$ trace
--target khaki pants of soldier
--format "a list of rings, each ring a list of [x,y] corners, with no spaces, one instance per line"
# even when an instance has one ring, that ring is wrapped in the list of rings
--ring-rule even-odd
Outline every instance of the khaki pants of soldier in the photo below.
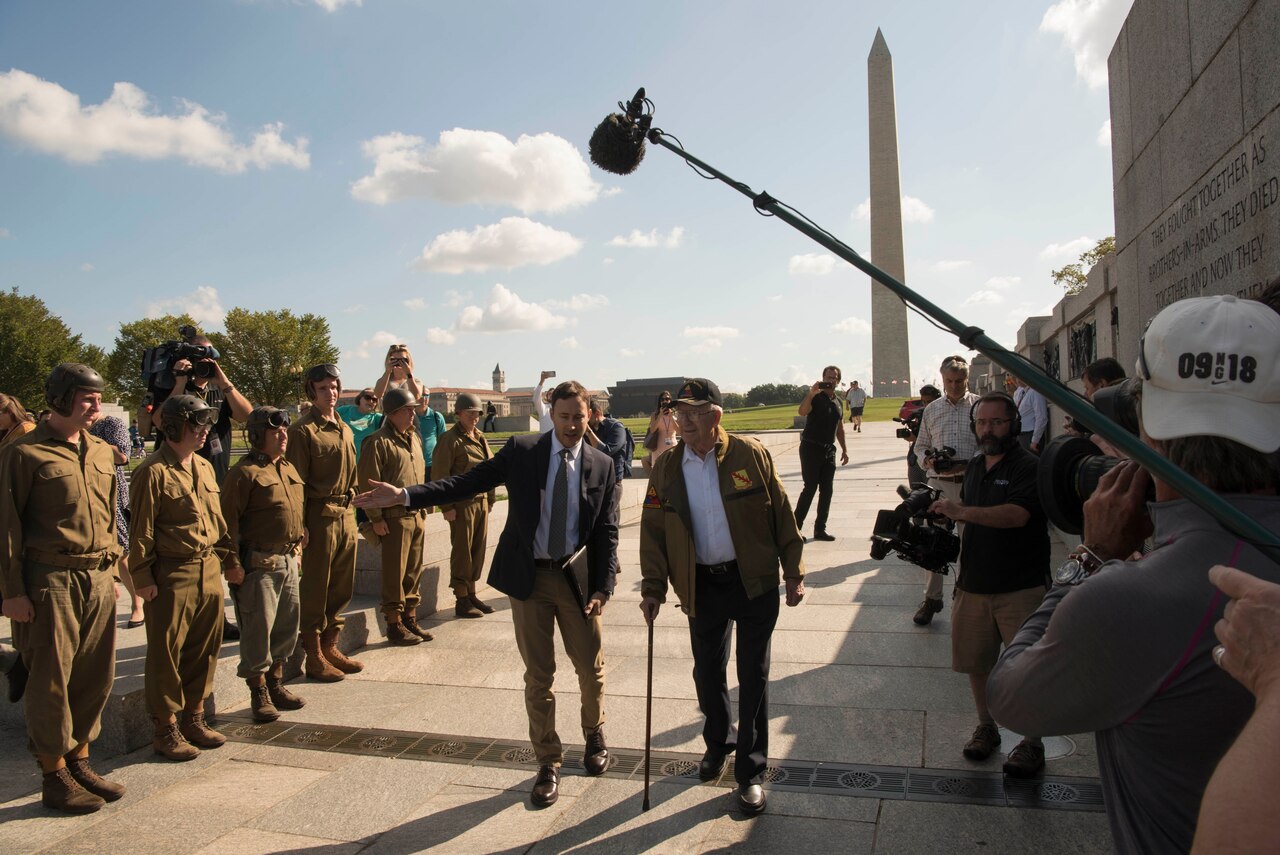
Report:
[[[389,530],[388,535],[380,537],[381,561],[381,606],[383,613],[389,617],[407,613],[415,615],[420,600],[419,587],[423,568],[424,524],[422,513],[412,510],[407,514],[394,518],[382,517]]]
[[[354,589],[357,537],[353,513],[348,509],[309,499],[304,513],[310,540],[302,555],[300,589],[301,616],[299,629],[301,633],[320,632],[344,623],[341,613],[350,602]]]
[[[581,726],[585,735],[604,724],[604,664],[601,641],[601,617],[585,619],[561,570],[537,570],[533,592],[527,600],[511,599],[511,610],[517,645],[525,666],[525,697],[530,737],[539,765],[561,765],[563,757],[562,745],[556,729],[555,698],[552,688],[556,668],[554,626],[559,625],[563,645],[577,673],[581,697]]]
[[[249,550],[245,555],[245,581],[231,588],[238,625],[241,632],[238,677],[245,678],[265,674],[273,662],[288,659],[294,652],[298,641],[300,613],[299,586],[299,557],[294,554],[276,555]]]
[[[486,548],[488,508],[487,499],[478,498],[455,505],[456,517],[450,524],[452,549],[450,564],[451,585],[454,595],[460,598],[474,593],[482,572]]]
[[[36,613],[31,623],[12,622],[13,639],[30,673],[25,695],[25,714],[31,748],[37,755],[64,756],[78,745],[93,741],[99,735],[101,715],[114,681],[115,601],[114,581],[110,566],[97,570],[72,570],[27,561],[24,565],[24,582]]]
[[[961,482],[940,480],[931,476],[927,482],[929,487],[939,490],[943,493],[944,497],[959,503],[962,484]],[[924,570],[927,576],[925,591],[925,597],[931,599],[941,599],[943,591],[943,575]],[[955,533],[958,537],[963,533],[963,524],[958,522]],[[954,566],[959,567],[958,556]]]
[[[215,553],[210,553],[184,562],[178,559],[158,558],[153,571],[158,587],[157,596],[144,604],[147,641],[144,688],[147,709],[152,716],[162,719],[186,709],[197,710],[211,692],[222,638],[224,617],[221,563]]]

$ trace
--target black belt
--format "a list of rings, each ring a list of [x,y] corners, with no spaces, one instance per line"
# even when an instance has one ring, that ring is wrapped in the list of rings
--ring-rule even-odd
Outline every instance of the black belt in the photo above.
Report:
[[[706,564],[696,564],[696,569],[701,572],[705,572],[714,575],[722,575],[738,572],[738,563],[735,559],[721,563],[708,565]]]
[[[558,559],[548,559],[534,558],[534,564],[535,568],[541,570],[558,570],[562,568],[564,563],[564,558]]]

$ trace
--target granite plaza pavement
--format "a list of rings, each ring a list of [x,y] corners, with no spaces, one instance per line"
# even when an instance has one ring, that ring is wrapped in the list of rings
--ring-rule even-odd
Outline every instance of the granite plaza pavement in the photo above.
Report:
[[[873,423],[848,438],[853,463],[838,470],[830,528],[838,541],[805,544],[808,594],[800,608],[783,608],[773,642],[770,715],[772,776],[765,815],[747,820],[735,808],[731,781],[700,784],[692,767],[702,750],[686,622],[671,604],[664,608],[655,630],[651,811],[641,812],[647,634],[638,607],[638,500],[644,479],[630,480],[620,547],[622,575],[606,614],[607,738],[618,762],[604,777],[587,778],[570,750],[557,804],[538,811],[527,801],[532,779],[522,695],[522,667],[513,642],[507,600],[491,595],[497,613],[479,620],[455,620],[449,607],[425,621],[436,640],[413,648],[387,648],[376,625],[366,628],[365,671],[334,685],[292,680],[308,705],[272,726],[250,727],[243,683],[234,680],[235,644],[226,645],[220,669],[218,725],[233,741],[186,764],[162,761],[132,733],[125,753],[99,757],[97,765],[130,788],[124,799],[86,818],[54,815],[39,806],[39,778],[12,708],[0,720],[0,852],[266,853],[551,852],[676,852],[775,851],[877,853],[1066,853],[1110,851],[1110,838],[1099,795],[1093,737],[1085,734],[1054,740],[1044,782],[1006,785],[999,773],[1001,755],[979,765],[963,759],[961,749],[975,722],[966,679],[949,670],[949,625],[945,611],[927,628],[913,626],[924,572],[896,560],[872,561],[867,541],[877,510],[896,502],[893,490],[905,475],[904,444],[893,436],[893,423]],[[562,653],[558,691],[562,739],[580,750],[575,679]],[[120,690],[138,694],[142,629],[119,636]],[[794,432],[770,437],[788,495],[801,490]],[[371,614],[375,603],[367,596],[351,606]],[[491,529],[494,541],[505,509],[500,502]],[[1018,739],[1005,733],[1004,751]]]

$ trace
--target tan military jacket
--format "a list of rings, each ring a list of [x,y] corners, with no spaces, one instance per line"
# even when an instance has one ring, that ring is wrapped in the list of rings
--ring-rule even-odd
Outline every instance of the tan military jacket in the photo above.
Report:
[[[306,499],[342,498],[352,492],[356,482],[356,457],[352,430],[335,414],[334,421],[323,420],[313,409],[289,428],[286,456],[304,481]]]
[[[0,553],[0,596],[15,598],[27,595],[22,565],[28,550],[76,556],[108,554],[113,562],[120,554],[115,527],[117,489],[112,445],[81,431],[79,447],[55,437],[44,423],[8,444],[0,454],[0,527],[5,541]]]
[[[412,424],[406,433],[398,433],[388,418],[379,429],[364,439],[357,468],[361,492],[370,490],[369,480],[373,479],[402,487],[420,484],[425,481],[425,463],[420,437],[417,430]],[[366,510],[370,520],[377,521],[383,518],[385,510],[397,511],[398,509],[371,508]]]
[[[231,542],[239,546],[248,546],[258,550],[274,552],[275,548],[300,541],[304,531],[304,489],[303,480],[293,465],[283,458],[274,463],[264,454],[252,452],[243,457],[230,471],[222,487],[221,506]]]
[[[221,560],[224,569],[240,565],[221,510],[220,491],[213,466],[196,454],[187,466],[182,466],[170,445],[166,441],[134,471],[130,483],[130,544],[128,569],[137,588],[158,584],[154,568],[158,560],[189,561],[213,548]]]
[[[460,423],[456,423],[438,439],[433,455],[431,471],[431,480],[438,480],[463,473],[492,456],[485,435],[477,429],[475,438],[468,437],[461,429]],[[480,495],[459,503],[440,505],[441,509],[446,512],[460,506],[465,506],[475,502],[487,502],[490,506],[496,500],[496,491],[491,491],[486,495]]]
[[[728,435],[722,428],[715,450],[720,491],[741,578],[748,596],[753,598],[778,588],[780,563],[784,578],[796,579],[804,577],[803,543],[788,499],[777,476],[771,456],[765,448],[753,439]],[[684,611],[695,616],[696,562],[692,523],[682,466],[684,447],[682,443],[655,464],[642,508],[640,552],[643,594],[664,601],[669,582],[674,589]]]

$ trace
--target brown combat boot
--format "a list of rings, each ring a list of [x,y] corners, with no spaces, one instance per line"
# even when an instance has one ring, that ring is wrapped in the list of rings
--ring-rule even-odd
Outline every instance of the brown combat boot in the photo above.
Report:
[[[186,740],[202,749],[211,749],[221,747],[226,741],[226,737],[208,728],[206,724],[203,709],[194,712],[183,711],[180,718],[179,731]]]
[[[280,713],[274,704],[263,678],[259,677],[246,680],[251,695],[251,708],[253,720],[260,723],[274,722],[280,718]]]
[[[331,683],[344,679],[344,674],[326,660],[320,649],[320,637],[318,632],[303,632],[300,636],[300,640],[305,652],[305,658],[304,673],[307,678],[321,682]]]
[[[271,701],[278,710],[296,710],[302,708],[305,704],[305,700],[291,692],[283,683],[283,677],[284,661],[276,661],[272,665],[271,669],[266,676],[266,684]]]
[[[455,615],[460,618],[481,618],[483,614],[472,602],[469,596],[456,597]]]
[[[41,802],[44,806],[61,812],[73,814],[88,814],[98,810],[106,804],[104,799],[86,790],[73,778],[66,767],[43,774]]]
[[[156,720],[153,741],[153,748],[155,752],[171,760],[180,761],[191,760],[199,756],[200,752],[198,748],[187,741],[180,732],[176,722],[167,722]]]
[[[422,639],[416,634],[410,631],[401,622],[388,622],[386,632],[386,637],[389,644],[395,646],[412,646],[422,643]]]
[[[415,614],[406,611],[402,616],[402,623],[406,629],[414,634],[424,641],[432,641],[434,637],[431,633],[422,628],[418,622]]]
[[[495,611],[493,607],[480,600],[476,594],[473,592],[468,595],[468,597],[470,604],[484,614],[491,614]]]
[[[324,656],[332,665],[345,674],[351,674],[361,672],[364,666],[361,662],[347,657],[337,648],[337,639],[341,631],[341,626],[331,626],[324,631],[321,636],[321,649]]]
[[[118,783],[110,781],[97,774],[90,765],[87,757],[75,759],[68,757],[65,761],[69,772],[74,780],[87,791],[109,802],[113,802],[121,798],[125,791],[125,787]]]

